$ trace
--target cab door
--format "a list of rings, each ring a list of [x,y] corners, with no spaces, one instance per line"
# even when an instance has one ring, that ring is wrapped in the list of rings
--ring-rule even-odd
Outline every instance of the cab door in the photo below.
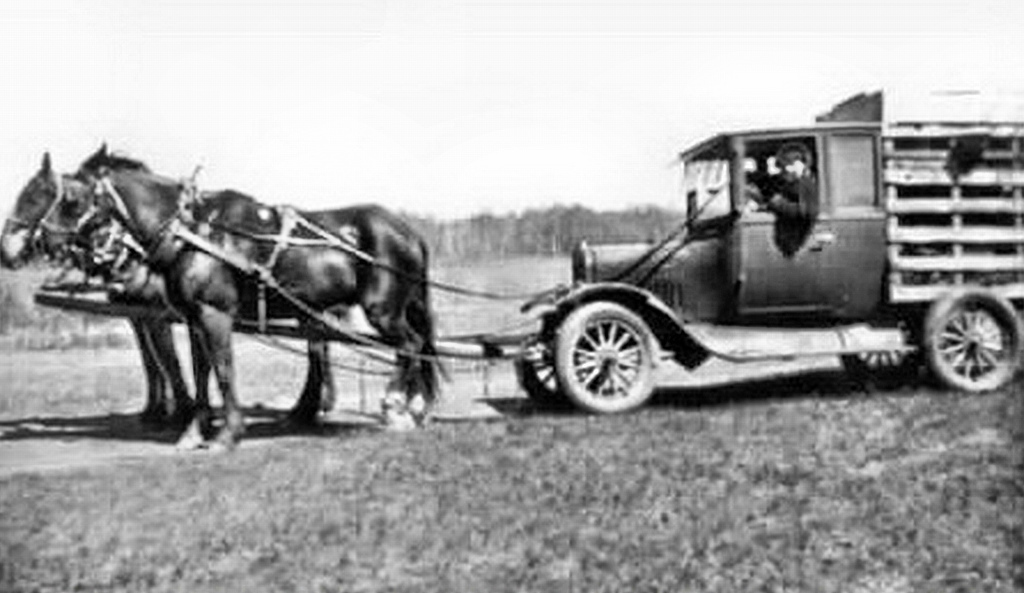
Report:
[[[742,209],[734,238],[734,251],[737,255],[737,312],[741,319],[759,322],[765,318],[772,323],[793,319],[831,315],[833,306],[831,290],[825,270],[834,240],[821,216],[814,222],[801,246],[794,253],[784,254],[776,240],[777,219],[774,213],[755,210],[749,201],[740,205]],[[821,180],[819,159],[821,139],[814,135],[757,138],[745,143],[742,148],[744,185],[752,184],[754,176],[768,177],[778,174],[772,154],[785,144],[798,141],[814,154],[813,173],[818,180],[819,202],[822,212],[826,210],[827,193]]]
[[[881,198],[879,175],[880,155],[878,129],[850,129],[797,139],[807,144],[813,142],[816,164],[814,171],[818,181],[820,212],[801,247],[791,255],[784,255],[774,242],[775,214],[746,210],[738,222],[734,248],[738,255],[737,304],[740,318],[749,321],[783,323],[788,320],[827,319],[859,320],[868,318],[877,310],[882,294],[886,259],[885,214]]]

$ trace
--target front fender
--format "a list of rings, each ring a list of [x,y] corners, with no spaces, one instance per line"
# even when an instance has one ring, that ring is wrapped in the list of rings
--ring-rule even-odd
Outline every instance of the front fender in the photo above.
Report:
[[[559,325],[570,312],[583,305],[598,301],[614,302],[640,315],[654,334],[662,349],[672,353],[676,360],[688,368],[693,368],[704,362],[709,355],[708,349],[688,331],[681,319],[656,296],[649,291],[630,284],[608,282],[580,284],[553,295],[549,301],[532,304],[533,313],[542,318],[542,338],[552,338]]]

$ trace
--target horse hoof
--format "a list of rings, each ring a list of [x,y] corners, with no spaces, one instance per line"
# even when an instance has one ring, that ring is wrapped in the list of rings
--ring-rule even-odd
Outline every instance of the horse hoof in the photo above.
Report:
[[[207,448],[211,454],[224,454],[232,452],[238,444],[232,440],[222,440],[218,439],[210,443]]]
[[[238,437],[242,431],[235,431],[225,427],[219,432],[214,440],[209,443],[209,448],[212,453],[220,453],[233,451],[238,446]]]
[[[179,439],[175,446],[175,449],[180,452],[186,452],[199,450],[205,447],[206,442],[199,435],[185,435]]]
[[[185,431],[179,439],[175,446],[178,451],[193,451],[204,447],[205,441],[198,421],[194,420],[188,426]]]
[[[405,412],[401,412],[392,410],[388,410],[384,415],[383,429],[392,432],[405,432],[415,430],[418,426],[416,421],[412,414]]]

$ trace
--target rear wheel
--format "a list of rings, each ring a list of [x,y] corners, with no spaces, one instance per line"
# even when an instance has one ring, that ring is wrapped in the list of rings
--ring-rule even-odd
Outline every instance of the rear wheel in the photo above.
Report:
[[[924,345],[926,359],[932,372],[945,386],[968,392],[982,392],[1001,388],[1014,378],[1020,366],[1022,330],[1021,322],[1012,305],[1004,299],[987,292],[976,291],[943,298],[935,302],[930,309],[925,322]]]
[[[592,413],[607,414],[631,411],[645,404],[652,395],[654,386],[654,354],[656,350],[652,334],[646,324],[638,315],[619,305],[607,302],[597,302],[582,306],[568,315],[559,328],[556,337],[554,362],[558,380],[566,396],[579,407]]]
[[[888,390],[895,389],[914,382],[919,379],[920,357],[917,352],[899,351],[883,351],[844,355],[840,358],[844,367],[850,377],[863,386],[868,386],[875,389]]]

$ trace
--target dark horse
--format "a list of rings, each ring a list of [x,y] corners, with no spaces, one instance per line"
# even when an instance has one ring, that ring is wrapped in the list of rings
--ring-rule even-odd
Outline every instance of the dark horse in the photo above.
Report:
[[[369,205],[301,213],[304,218],[354,249],[307,242],[290,242],[281,212],[237,191],[222,191],[216,198],[196,202],[191,218],[207,222],[202,239],[181,230],[189,217],[180,182],[151,173],[130,159],[110,155],[104,146],[82,164],[76,177],[95,185],[100,211],[120,221],[147,252],[149,265],[164,276],[168,301],[187,319],[193,340],[198,364],[212,365],[224,403],[226,419],[214,445],[232,448],[245,430],[235,391],[231,341],[235,318],[257,319],[262,308],[268,317],[298,319],[300,323],[317,324],[307,315],[308,309],[339,315],[361,305],[370,324],[396,349],[398,363],[389,391],[404,391],[406,405],[421,396],[429,406],[437,397],[439,369],[435,354],[433,315],[429,305],[427,248],[424,240],[400,218],[379,206]],[[197,414],[190,432],[205,432],[211,418],[204,381],[197,382]],[[245,262],[266,265],[279,290],[268,289],[259,275],[246,268]],[[195,376],[206,376],[209,367],[198,367]]]
[[[46,153],[40,169],[29,181],[18,196],[13,212],[6,221],[0,244],[0,263],[6,268],[16,268],[42,256],[64,259],[71,257],[74,266],[89,275],[99,276],[112,283],[107,295],[111,302],[161,307],[166,307],[165,280],[136,255],[120,260],[115,268],[108,253],[81,253],[82,250],[95,249],[97,236],[111,231],[110,227],[97,228],[91,233],[82,225],[91,202],[90,186],[72,176],[56,173]],[[140,417],[143,423],[181,425],[191,421],[194,405],[188,393],[174,345],[170,321],[160,317],[128,318],[140,348],[147,385],[147,403]],[[296,424],[312,424],[320,410],[330,410],[334,401],[334,384],[326,343],[312,340],[309,344],[309,365],[303,394],[288,418]],[[174,395],[167,398],[168,389]]]
[[[76,225],[83,215],[88,199],[89,186],[71,176],[53,171],[50,158],[46,152],[39,171],[28,181],[18,196],[12,213],[5,222],[0,242],[0,266],[12,270],[43,256],[63,259],[73,254],[74,243],[79,240]],[[147,401],[140,418],[145,423],[160,424],[166,422],[180,423],[190,419],[193,406],[174,348],[170,323],[166,320],[130,318],[130,322],[140,350],[147,383]],[[162,289],[159,278],[140,275],[141,269],[133,267],[126,270],[125,289],[110,293],[111,301],[142,304],[160,304]],[[100,270],[89,261],[74,261],[87,273],[105,273],[109,270]],[[173,397],[166,396],[169,389]]]

